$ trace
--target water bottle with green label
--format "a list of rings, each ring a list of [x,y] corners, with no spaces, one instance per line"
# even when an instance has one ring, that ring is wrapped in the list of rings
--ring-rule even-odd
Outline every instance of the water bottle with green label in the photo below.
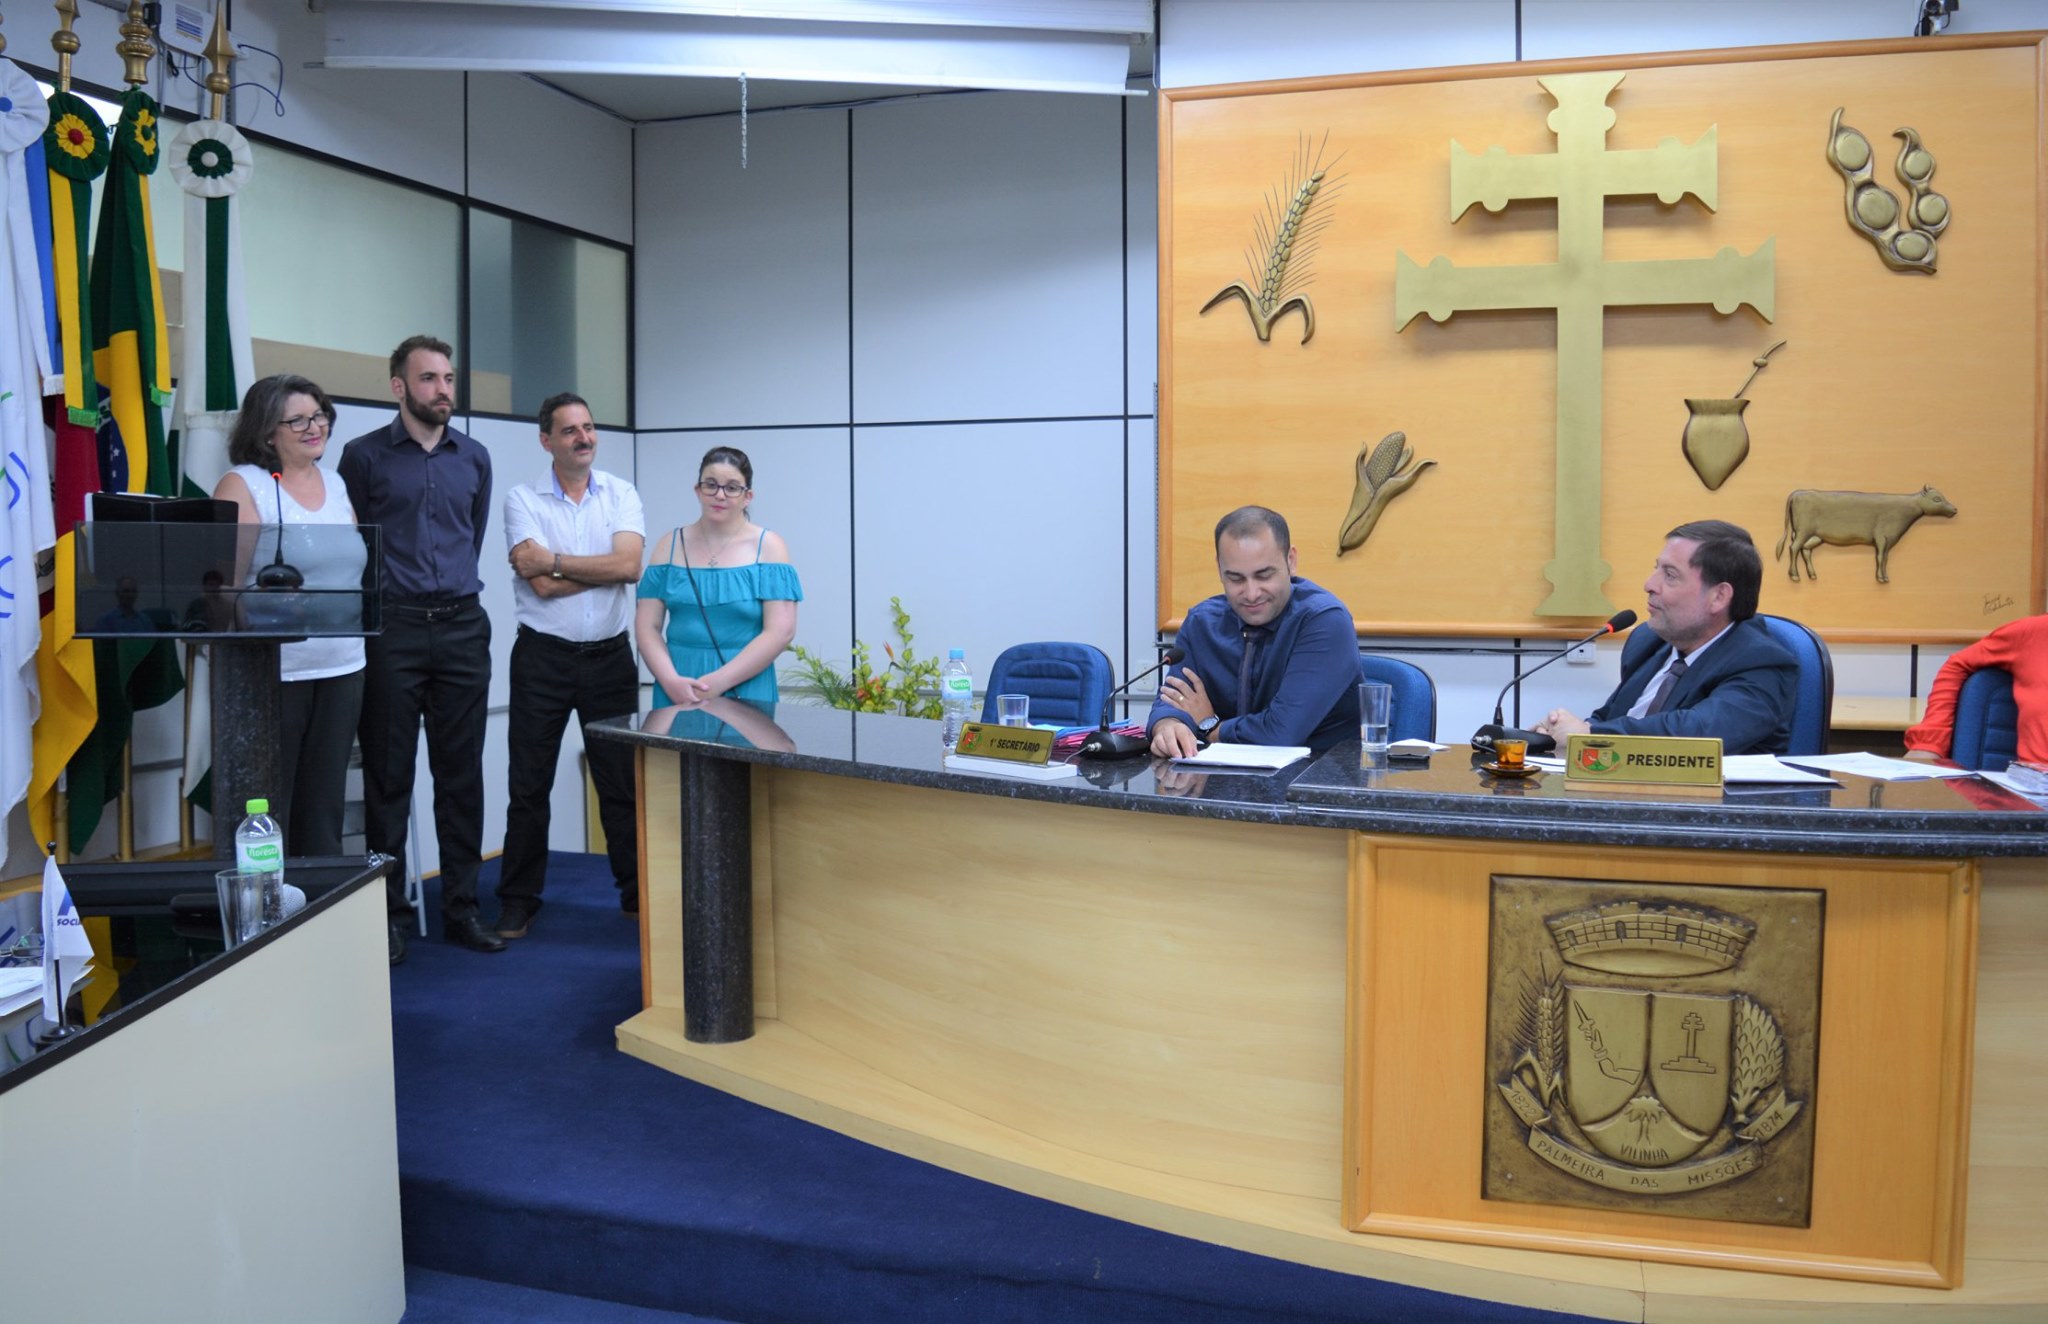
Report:
[[[236,866],[240,871],[265,873],[262,891],[263,922],[266,928],[281,922],[283,915],[283,836],[278,823],[268,814],[268,799],[257,798],[246,802],[247,815],[235,832]]]
[[[941,671],[940,684],[943,719],[942,739],[945,750],[951,752],[957,744],[963,723],[973,719],[973,677],[964,659],[964,650],[956,648],[949,650],[948,659]]]

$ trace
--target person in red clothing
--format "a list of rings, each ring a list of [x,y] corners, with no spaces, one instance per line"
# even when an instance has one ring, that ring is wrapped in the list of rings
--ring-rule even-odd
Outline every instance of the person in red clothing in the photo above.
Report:
[[[1929,694],[1922,722],[1905,732],[1904,741],[1909,757],[1942,758],[1950,754],[1957,698],[1966,677],[1985,667],[2004,667],[2014,677],[2014,699],[2018,709],[2017,758],[2028,763],[2048,764],[2048,616],[2034,616],[2011,622],[1950,657],[1940,669]]]

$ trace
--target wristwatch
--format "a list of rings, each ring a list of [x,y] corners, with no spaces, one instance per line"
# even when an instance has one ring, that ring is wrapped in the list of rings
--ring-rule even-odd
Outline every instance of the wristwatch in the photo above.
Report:
[[[561,568],[561,555],[558,551],[554,556],[553,565],[551,571],[551,578],[558,580],[564,578]]]
[[[1222,719],[1214,713],[1197,723],[1196,732],[1201,743],[1206,745],[1212,742]]]

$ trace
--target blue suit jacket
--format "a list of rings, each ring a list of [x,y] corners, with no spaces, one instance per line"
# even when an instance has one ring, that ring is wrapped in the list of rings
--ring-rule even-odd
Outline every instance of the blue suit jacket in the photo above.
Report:
[[[1651,648],[1624,674],[1621,684],[1589,720],[1592,731],[1603,734],[1633,734],[1721,738],[1725,754],[1784,753],[1789,748],[1791,720],[1795,705],[1798,662],[1792,653],[1771,637],[1762,621],[1754,618],[1734,624],[1679,681],[1662,712],[1635,719],[1626,715],[1674,650],[1667,643]]]

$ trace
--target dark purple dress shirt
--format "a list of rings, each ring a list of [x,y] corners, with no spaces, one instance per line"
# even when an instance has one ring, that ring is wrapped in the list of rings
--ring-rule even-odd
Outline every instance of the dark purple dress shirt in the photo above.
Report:
[[[477,594],[482,588],[478,561],[485,536],[492,488],[490,455],[479,442],[449,426],[432,452],[421,447],[395,417],[389,425],[356,438],[346,444],[338,467],[359,523],[381,525],[385,595],[401,599],[452,599]]]

